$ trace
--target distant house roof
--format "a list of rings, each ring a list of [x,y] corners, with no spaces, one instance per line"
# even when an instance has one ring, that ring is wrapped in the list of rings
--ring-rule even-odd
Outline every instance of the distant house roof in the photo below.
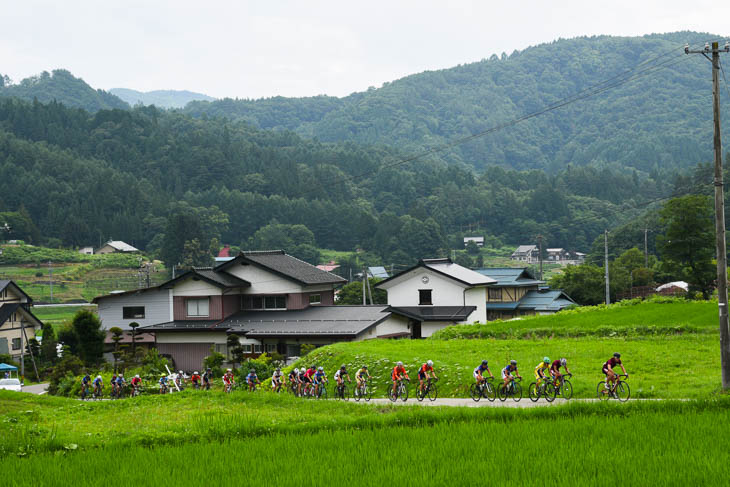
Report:
[[[496,282],[489,287],[510,286],[514,286],[518,287],[525,286],[539,286],[546,283],[545,281],[537,280],[530,270],[524,267],[512,268],[506,267],[500,268],[488,268],[475,270],[479,273],[494,279]]]
[[[328,262],[330,263],[325,264],[321,264],[314,266],[318,269],[322,270],[326,272],[331,272],[336,269],[340,267],[341,266],[337,264],[333,261]]]
[[[43,323],[34,315],[27,309],[24,303],[5,303],[0,306],[0,325],[6,322],[14,312],[19,312],[25,316],[29,321],[33,322],[34,326],[43,326]]]
[[[534,245],[521,245],[517,247],[517,248],[513,253],[512,255],[519,254],[523,254],[528,253],[532,251],[536,251],[538,246]]]
[[[387,306],[315,306],[299,310],[265,311],[241,311],[219,322],[213,321],[176,321],[138,328],[145,331],[220,331],[243,334],[249,337],[284,336],[334,336],[353,337],[388,318]]]
[[[285,277],[305,285],[328,284],[335,284],[348,282],[345,279],[328,272],[319,269],[315,266],[287,254],[281,250],[275,250],[273,251],[247,251],[239,253],[237,257],[232,260],[219,265],[214,268],[215,271],[225,270],[231,266],[239,264],[244,265],[257,265],[283,277]]]
[[[13,289],[15,293],[26,298],[29,303],[32,302],[32,298],[26,293],[16,284],[11,280],[0,280],[0,292],[7,288]]]
[[[227,245],[220,250],[217,257],[230,257],[230,247]]]
[[[530,290],[519,302],[518,309],[529,309],[537,311],[558,311],[576,304],[567,294],[560,290]]]
[[[466,243],[470,241],[479,242],[483,243],[484,241],[484,237],[482,236],[476,236],[474,237],[464,237],[463,239],[464,243]]]
[[[426,268],[442,275],[450,278],[468,286],[477,286],[493,284],[495,280],[452,262],[450,258],[442,258],[438,259],[421,259],[418,264],[398,274],[377,283],[375,286],[378,287],[390,282],[395,279],[412,271],[419,268]]]
[[[657,287],[655,290],[660,291],[674,287],[683,289],[684,291],[688,291],[688,283],[684,281],[675,281],[669,283],[663,284]]]
[[[420,321],[465,321],[471,313],[476,310],[476,306],[418,306],[396,307],[391,306],[387,310],[396,314]]]
[[[122,241],[109,241],[104,245],[108,245],[115,249],[121,252],[135,252],[140,250]]]
[[[374,278],[386,279],[390,276],[385,268],[386,267],[378,266],[374,266],[372,267],[368,267],[368,274]]]
[[[563,252],[565,250],[562,248],[549,248],[545,250],[548,252],[551,253]]]

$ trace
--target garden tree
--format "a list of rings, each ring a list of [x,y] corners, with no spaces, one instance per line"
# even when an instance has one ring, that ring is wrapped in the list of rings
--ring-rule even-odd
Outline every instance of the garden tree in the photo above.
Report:
[[[75,334],[78,338],[78,354],[86,366],[93,366],[99,364],[102,360],[105,333],[101,328],[101,322],[95,313],[85,309],[80,309],[74,316],[72,322],[72,327]]]
[[[363,300],[362,289],[363,281],[353,281],[340,288],[336,304],[341,305],[362,305]],[[381,279],[373,278],[369,278],[369,282],[374,304],[387,304],[387,293],[384,289],[374,288],[375,284],[381,281]],[[369,305],[369,298],[367,302]]]
[[[481,269],[484,268],[484,262],[483,255],[480,253],[477,257],[476,259],[475,266],[477,269]]]
[[[119,349],[119,343],[122,339],[123,335],[123,330],[118,327],[113,327],[108,330],[112,335],[111,339],[114,343],[114,349],[113,353],[114,361],[114,372],[116,375],[117,369],[117,364],[121,353]]]
[[[301,345],[300,350],[300,357],[304,357],[317,348],[314,344],[306,343],[305,343]]]
[[[473,240],[469,240],[466,245],[465,248],[466,252],[471,255],[477,255],[480,253],[479,246]]]
[[[227,339],[227,349],[229,352],[229,356],[233,356],[233,361],[232,365],[235,372],[236,362],[240,364],[242,360],[243,350],[240,344],[240,339],[238,335],[234,334],[228,334]]]
[[[191,265],[201,265],[197,263],[207,259],[207,266],[211,262],[208,253],[212,239],[219,240],[222,232],[228,227],[228,216],[216,206],[204,207],[195,207],[184,201],[170,205],[169,211],[170,213],[164,233],[164,237],[160,250],[160,258],[171,268],[173,264],[182,263],[184,259]]]
[[[58,342],[63,345],[63,354],[79,355],[79,338],[72,324],[73,323],[66,323],[60,330],[58,336]]]
[[[221,376],[222,374],[221,366],[225,361],[225,356],[215,350],[215,345],[212,345],[210,349],[210,355],[206,356],[203,361],[204,368],[211,368],[214,376]]]
[[[41,345],[35,337],[30,337],[26,344],[26,353],[31,355],[37,359],[40,355]]]
[[[201,247],[200,241],[197,238],[184,242],[184,248],[180,263],[180,269],[190,269],[194,267],[206,267],[211,265],[212,259],[209,251]]]
[[[216,239],[215,237],[211,239],[210,244],[209,252],[211,256],[211,257],[215,258],[218,254],[221,248],[220,242],[217,237]]]
[[[455,263],[464,267],[470,268],[474,267],[474,262],[470,256],[465,253],[458,252],[460,253],[456,253],[454,260]]]
[[[604,270],[597,266],[590,264],[583,264],[578,266],[574,266],[570,265],[565,268],[563,273],[557,275],[550,279],[549,284],[552,289],[561,289],[579,304],[584,305],[596,305],[604,302],[605,296]]]
[[[55,332],[52,325],[49,323],[44,323],[42,330],[42,339],[40,352],[40,356],[43,363],[52,364],[57,360],[57,341]]]
[[[136,322],[132,322],[128,325],[131,329],[131,330],[130,334],[132,339],[132,355],[136,361],[137,358],[136,341],[136,339],[137,334],[136,330],[140,325],[140,324]]]
[[[249,241],[249,248],[252,250],[267,250],[280,249],[300,259],[313,264],[319,263],[320,256],[315,239],[314,235],[311,230],[304,225],[298,224],[293,225],[285,224],[280,224],[276,221],[258,229]]]
[[[666,228],[666,234],[658,236],[658,244],[664,266],[681,279],[688,281],[690,294],[700,292],[705,300],[710,298],[716,276],[716,271],[713,261],[715,251],[714,244],[714,229],[712,198],[702,195],[690,195],[669,200],[660,211],[661,222]]]
[[[69,353],[64,353],[59,361],[53,368],[50,376],[50,380],[48,389],[48,393],[55,396],[59,391],[58,387],[60,382],[68,375],[79,376],[84,368],[83,362],[76,356]]]

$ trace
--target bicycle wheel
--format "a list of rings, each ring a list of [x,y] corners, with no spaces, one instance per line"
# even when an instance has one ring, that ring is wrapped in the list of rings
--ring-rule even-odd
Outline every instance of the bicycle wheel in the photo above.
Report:
[[[513,391],[512,398],[515,402],[519,402],[521,400],[522,396],[522,391],[520,383],[514,382],[513,385],[514,386]]]
[[[420,387],[416,389],[416,397],[419,402],[422,402],[425,397],[425,391],[421,391]]]
[[[554,384],[551,382],[547,382],[549,383],[546,383],[543,389],[543,394],[547,402],[551,403],[555,400],[557,391],[556,390]]]
[[[438,389],[436,385],[432,384],[427,392],[428,397],[431,402],[435,401],[437,399],[438,395]]]
[[[408,388],[405,384],[403,384],[399,393],[400,398],[403,402],[407,401],[409,393]]]
[[[566,379],[564,379],[560,387],[560,391],[559,391],[562,398],[568,400],[572,398],[573,392],[572,384]]]
[[[503,402],[507,399],[508,392],[503,383],[497,386],[497,396],[501,402]]]
[[[322,385],[317,396],[318,399],[327,399],[327,390],[325,386],[323,385]]]
[[[369,402],[372,397],[372,391],[368,385],[365,385],[364,390],[363,396],[365,400]]]
[[[537,384],[533,382],[528,387],[528,393],[529,397],[532,402],[536,402],[539,398],[540,394],[540,392],[537,388]]]
[[[493,402],[496,398],[496,389],[494,385],[490,382],[486,382],[484,386],[482,391],[483,397],[484,397],[491,402]]]
[[[469,389],[470,397],[476,402],[477,402],[481,399],[482,395],[482,390],[478,387],[476,383],[472,383]]]
[[[629,400],[630,396],[630,389],[627,383],[623,381],[619,381],[616,388],[616,393],[617,397],[620,402],[625,402]]]
[[[355,386],[353,390],[353,398],[355,401],[359,401],[361,398],[360,390],[361,388],[357,386]]]
[[[388,398],[393,402],[395,402],[397,399],[397,392],[394,392],[393,388],[391,386],[388,391]]]
[[[349,394],[348,390],[347,385],[343,385],[342,388],[342,392],[341,397],[344,401],[348,401],[349,399]]]
[[[602,400],[607,401],[610,397],[610,392],[608,388],[606,386],[606,382],[602,381],[598,383],[597,388],[597,396],[599,400]]]

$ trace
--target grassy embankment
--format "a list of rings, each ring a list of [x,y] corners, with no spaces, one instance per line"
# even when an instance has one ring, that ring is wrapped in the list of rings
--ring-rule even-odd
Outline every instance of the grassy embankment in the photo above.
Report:
[[[597,382],[602,378],[601,366],[615,351],[619,351],[630,375],[629,383],[634,398],[700,398],[716,392],[720,385],[720,376],[716,303],[666,299],[651,302],[621,304],[608,307],[585,308],[556,315],[482,325],[467,325],[447,328],[431,339],[416,341],[375,340],[352,343],[341,343],[316,350],[295,365],[321,364],[331,374],[344,362],[352,372],[362,364],[367,364],[373,376],[376,394],[383,396],[390,382],[390,371],[397,360],[404,361],[412,379],[416,379],[416,368],[429,359],[434,360],[437,374],[441,376],[439,391],[442,396],[467,397],[473,369],[484,359],[489,360],[492,371],[496,376],[509,360],[515,359],[525,380],[524,389],[533,379],[533,369],[545,355],[553,359],[567,357],[576,397],[595,398]],[[489,338],[460,339],[481,336]]]
[[[93,297],[119,289],[125,290],[137,288],[138,282],[137,271],[141,255],[118,254],[96,255],[83,255],[74,250],[54,249],[24,245],[4,245],[0,257],[0,278],[13,280],[37,302],[50,302],[50,280],[48,261],[52,262],[53,303],[61,303],[90,301]],[[158,264],[158,271],[151,274],[152,284],[158,284],[166,279],[163,265]]]
[[[476,475],[519,485],[534,485],[536,460],[555,447],[557,455],[550,457],[551,468],[541,469],[540,481],[573,485],[604,482],[628,484],[650,483],[714,484],[726,479],[729,425],[724,421],[730,398],[688,402],[580,403],[527,410],[500,408],[436,408],[404,407],[301,400],[285,396],[239,393],[229,395],[189,391],[178,395],[137,398],[118,402],[82,403],[73,400],[0,392],[0,468],[15,473],[6,479],[10,485],[55,485],[61,477],[66,484],[79,485],[180,482],[200,484],[204,482],[283,483],[289,485],[320,485],[336,477],[357,485],[381,484],[397,476],[403,485],[469,484]],[[620,460],[618,471],[606,467],[606,452],[615,452]],[[312,469],[286,468],[286,460],[313,465]],[[500,476],[495,473],[500,466],[506,467]]]

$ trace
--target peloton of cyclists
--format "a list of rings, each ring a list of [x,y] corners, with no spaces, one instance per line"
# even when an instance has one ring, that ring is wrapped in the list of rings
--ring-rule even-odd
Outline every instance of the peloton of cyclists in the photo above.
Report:
[[[355,374],[356,384],[357,388],[362,388],[364,384],[365,380],[370,380],[371,377],[368,370],[367,365],[363,365]]]
[[[87,372],[81,381],[82,383],[82,396],[86,396],[87,393],[90,385],[91,380],[90,376]]]
[[[256,385],[261,384],[260,380],[259,380],[257,375],[255,369],[250,369],[250,370],[246,377],[246,381],[249,389],[249,391],[254,391],[256,387]]]
[[[398,382],[404,380],[409,380],[409,377],[405,368],[402,361],[398,361],[396,365],[393,369],[391,378],[393,383],[392,387],[393,395],[395,395]]]
[[[618,376],[614,370],[616,365],[620,365],[621,369],[622,369],[624,374],[628,377],[626,370],[622,362],[620,353],[614,353],[612,357],[608,361],[603,364],[602,371],[606,378],[606,384],[608,389],[613,390],[616,386],[618,380]],[[610,388],[608,387],[610,384]]]
[[[160,391],[160,394],[164,394],[167,393],[167,387],[168,389],[167,383],[168,379],[166,375],[162,375],[158,382]]]
[[[300,387],[301,389],[301,382],[299,374],[299,368],[295,368],[288,374],[289,383],[291,384],[292,388],[296,387],[296,393],[298,396],[301,392]]]
[[[101,376],[102,375],[97,375],[93,382],[94,393],[97,397],[102,395],[103,385],[103,380]]]
[[[551,361],[548,357],[544,357],[543,362],[542,360],[535,368],[534,372],[536,379],[536,387],[539,389],[542,383],[546,377],[546,372],[548,372],[551,365]]]
[[[556,360],[552,362],[550,369],[550,373],[555,380],[556,388],[560,385],[563,375],[560,371],[561,366],[565,368],[565,374],[571,374],[567,366],[567,358],[561,358],[560,360]]]
[[[190,379],[192,385],[194,389],[199,389],[200,385],[201,378],[198,372],[199,371],[194,371]]]
[[[224,390],[229,393],[232,387],[235,382],[233,374],[232,369],[228,368],[223,376]]]
[[[117,388],[117,393],[118,397],[122,397],[121,396],[124,391],[124,386],[126,385],[126,381],[124,378],[123,373],[119,373],[116,380]]]
[[[345,364],[342,364],[340,368],[335,372],[334,377],[337,383],[338,391],[340,391],[344,383],[344,380],[346,377],[348,382],[351,382],[349,375],[347,372]]]
[[[431,378],[438,379],[434,371],[433,366],[433,360],[429,360],[419,368],[418,374],[419,380],[419,388],[421,392],[423,392],[425,385],[426,380]]]
[[[133,390],[133,395],[135,395],[139,394],[139,389],[142,385],[142,381],[139,374],[137,374],[132,378],[131,383]]]
[[[476,367],[473,372],[473,376],[476,382],[477,386],[481,385],[487,380],[484,376],[484,372],[488,372],[490,377],[494,378],[492,373],[488,366],[488,361],[486,360],[482,360],[481,364]]]
[[[280,367],[277,367],[272,376],[272,391],[279,392],[284,384],[284,376],[282,372]]]
[[[212,372],[211,368],[207,368],[202,378],[203,380],[203,386],[205,390],[210,390],[211,383],[212,377]]]
[[[523,378],[519,374],[517,366],[517,360],[511,360],[510,362],[502,371],[503,388],[506,389],[509,384],[516,378]]]

